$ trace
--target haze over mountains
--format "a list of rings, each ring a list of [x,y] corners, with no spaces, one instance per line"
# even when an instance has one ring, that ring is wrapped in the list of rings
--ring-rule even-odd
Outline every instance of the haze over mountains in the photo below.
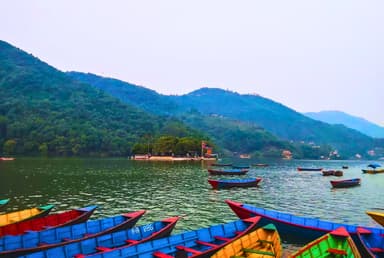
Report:
[[[320,112],[311,112],[303,113],[307,116],[313,119],[325,122],[331,124],[342,124],[350,128],[354,129],[363,133],[369,136],[377,138],[384,138],[384,128],[363,118],[353,116],[344,112],[338,111],[322,111]]]
[[[215,88],[203,88],[181,96],[169,96],[160,94],[150,89],[114,79],[95,75],[75,72],[64,73],[1,40],[0,43],[0,148],[13,141],[18,154],[33,154],[48,152],[54,155],[88,155],[93,154],[113,156],[131,155],[133,145],[141,141],[144,135],[154,137],[163,135],[199,137],[203,139],[210,139],[218,149],[228,153],[250,153],[255,156],[270,157],[281,157],[281,150],[290,150],[296,158],[319,158],[337,150],[343,158],[353,157],[357,153],[366,157],[368,151],[373,150],[381,155],[384,144],[383,139],[375,139],[342,125],[332,125],[309,118],[281,104],[260,96],[243,94]]]

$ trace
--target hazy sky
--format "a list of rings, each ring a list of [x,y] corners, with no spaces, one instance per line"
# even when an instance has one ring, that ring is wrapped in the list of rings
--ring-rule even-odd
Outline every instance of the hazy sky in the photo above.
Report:
[[[28,52],[63,71],[89,72],[119,79],[147,87],[163,94],[184,94],[202,87],[217,87],[243,93],[256,93],[279,102],[300,112],[328,110],[338,110],[362,117],[384,126],[384,0],[297,0],[267,1],[251,0],[247,1],[205,0],[182,1],[176,0],[99,1],[95,0],[1,0],[0,5],[0,38]]]

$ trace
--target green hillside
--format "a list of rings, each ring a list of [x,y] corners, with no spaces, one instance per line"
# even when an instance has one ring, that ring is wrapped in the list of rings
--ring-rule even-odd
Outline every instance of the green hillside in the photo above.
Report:
[[[134,144],[143,141],[149,135],[154,139],[162,135],[171,135],[175,137],[202,137],[200,133],[187,127],[173,118],[160,117],[142,111],[135,107],[128,105],[92,86],[75,80],[65,74],[21,50],[14,47],[0,40],[0,154],[16,154],[31,155],[36,154],[59,155],[110,155],[115,156],[130,155]]]
[[[75,73],[69,74],[77,79],[91,84],[126,102],[155,114],[166,114],[175,116],[191,126],[202,129],[220,144],[223,148],[233,151],[245,151],[256,152],[260,150],[257,144],[252,148],[244,148],[244,150],[238,150],[232,146],[233,139],[228,135],[232,133],[238,135],[237,142],[246,142],[250,139],[258,138],[265,139],[273,137],[275,142],[279,142],[289,149],[296,149],[298,157],[318,157],[322,155],[327,156],[330,150],[338,150],[342,157],[351,157],[358,153],[364,156],[370,150],[382,146],[372,138],[341,125],[330,125],[307,117],[281,104],[260,96],[252,95],[244,95],[220,89],[210,88],[205,88],[180,96],[165,96],[144,88],[127,83],[94,75]],[[247,134],[242,135],[235,133],[239,123],[249,125],[241,130]],[[201,124],[195,122],[197,116],[189,117],[193,112],[203,114]],[[255,136],[252,127],[266,129],[259,132],[263,135]],[[264,142],[263,148],[270,149],[270,141]],[[221,121],[216,123],[214,117],[220,117]],[[292,141],[288,147],[285,141]],[[156,104],[151,100],[156,99]],[[285,140],[280,140],[273,135]],[[220,125],[226,124],[225,128]]]

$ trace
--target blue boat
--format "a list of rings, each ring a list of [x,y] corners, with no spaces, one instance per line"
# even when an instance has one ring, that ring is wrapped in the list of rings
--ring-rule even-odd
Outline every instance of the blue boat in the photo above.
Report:
[[[344,227],[351,236],[363,257],[366,252],[357,234],[357,230],[360,226],[333,222],[321,220],[315,218],[311,218],[296,216],[292,214],[271,210],[256,207],[252,205],[226,200],[226,202],[239,218],[243,219],[261,215],[260,225],[263,226],[270,223],[274,224],[283,239],[289,239],[291,243],[305,244],[318,238],[325,234],[330,232],[340,227]],[[383,235],[384,233],[384,228],[366,227],[361,227],[370,231],[374,234]]]
[[[95,258],[126,257],[145,258],[154,257],[161,258],[184,257],[209,257],[227,244],[258,228],[259,217],[255,217],[249,219],[233,221],[225,224],[213,225],[211,227],[188,231],[182,233],[159,239],[124,248],[120,248],[111,251],[96,253],[90,257]],[[48,258],[62,258],[59,256],[42,256]]]
[[[169,236],[174,228],[180,217],[172,217],[163,220],[140,226],[116,232],[74,243],[69,244],[39,252],[34,253],[24,256],[24,258],[40,258],[53,257],[58,258],[63,257],[70,257],[83,258],[91,256],[96,253],[107,252],[139,244],[145,242]]]
[[[236,187],[254,187],[258,185],[258,183],[263,179],[259,178],[243,178],[239,179],[224,179],[218,180],[208,179],[209,184],[211,185],[213,189],[222,189]]]
[[[215,169],[209,168],[211,169],[208,169],[209,174],[214,175],[244,175],[250,170],[246,169]]]
[[[17,257],[34,252],[40,251],[59,246],[84,240],[125,229],[132,228],[145,212],[144,210],[138,211],[112,217],[96,220],[92,220],[79,224],[40,231],[30,231],[25,234],[16,236],[5,236],[0,239],[0,257]]]
[[[380,257],[380,258],[384,257],[384,237],[383,235],[376,232],[372,232],[372,231],[366,228],[359,227],[357,230],[357,234],[362,245],[365,250],[365,256],[363,257]]]

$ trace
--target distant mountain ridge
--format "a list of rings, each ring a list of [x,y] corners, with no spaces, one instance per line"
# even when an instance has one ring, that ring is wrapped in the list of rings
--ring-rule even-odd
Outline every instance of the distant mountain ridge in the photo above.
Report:
[[[321,111],[319,112],[311,112],[303,113],[307,116],[313,119],[317,120],[331,124],[342,124],[350,128],[354,129],[363,133],[371,137],[380,138],[384,138],[384,128],[363,118],[351,115],[344,112],[338,111]]]

